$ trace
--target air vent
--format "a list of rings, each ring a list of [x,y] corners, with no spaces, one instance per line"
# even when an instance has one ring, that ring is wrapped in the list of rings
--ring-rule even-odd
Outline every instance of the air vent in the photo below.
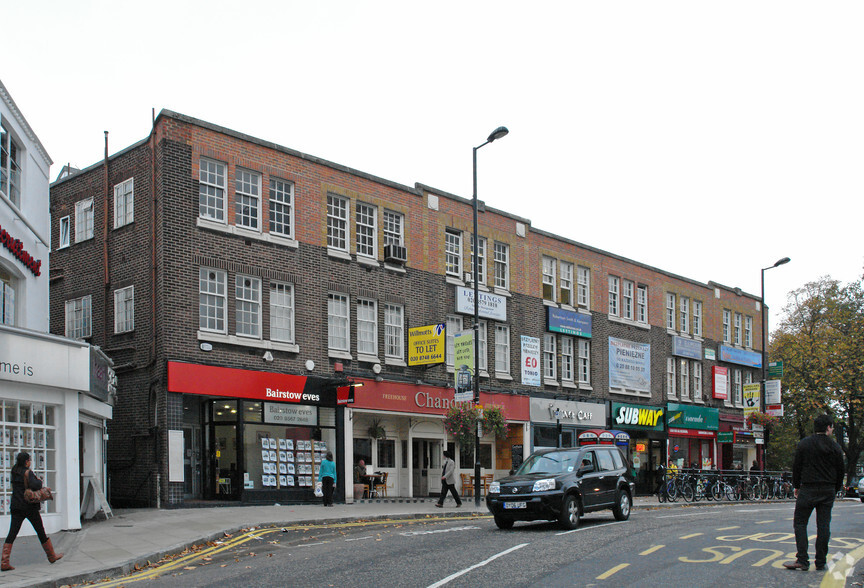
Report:
[[[384,247],[384,259],[386,262],[405,263],[407,260],[407,252],[406,247],[400,245],[390,244],[386,244]]]

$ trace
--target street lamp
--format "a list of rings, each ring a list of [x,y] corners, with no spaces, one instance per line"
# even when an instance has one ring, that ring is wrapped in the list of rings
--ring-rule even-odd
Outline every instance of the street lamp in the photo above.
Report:
[[[762,362],[762,381],[760,397],[760,411],[764,413],[766,410],[766,399],[767,361],[767,323],[765,313],[765,294],[764,275],[766,271],[785,264],[792,260],[788,257],[784,257],[775,262],[772,266],[761,269],[761,291],[760,308],[761,314]],[[763,446],[763,469],[767,469],[767,442]]]
[[[509,131],[506,127],[500,126],[491,133],[485,142],[478,146],[473,148],[473,264],[474,329],[474,402],[475,406],[479,404],[480,400],[479,369],[479,257],[477,178],[477,151],[484,146],[507,135]],[[475,432],[475,452],[474,485],[475,507],[480,507],[480,490],[481,486],[480,475],[480,432],[478,423]]]

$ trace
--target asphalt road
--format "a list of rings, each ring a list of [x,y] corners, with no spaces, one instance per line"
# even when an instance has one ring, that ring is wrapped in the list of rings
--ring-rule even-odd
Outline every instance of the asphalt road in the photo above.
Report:
[[[258,529],[229,538],[217,545],[203,546],[201,551],[179,556],[143,573],[113,580],[107,586],[250,586],[368,586],[372,587],[493,586],[663,586],[712,587],[749,586],[785,587],[861,585],[864,573],[848,563],[847,555],[859,559],[864,555],[864,504],[852,500],[835,503],[829,557],[836,560],[827,572],[790,572],[781,565],[795,556],[794,537],[791,532],[793,503],[701,505],[697,507],[634,511],[629,521],[617,523],[609,512],[586,515],[578,529],[566,532],[549,523],[518,523],[511,531],[500,531],[488,517],[363,522],[293,529]],[[815,518],[809,528],[815,537]]]

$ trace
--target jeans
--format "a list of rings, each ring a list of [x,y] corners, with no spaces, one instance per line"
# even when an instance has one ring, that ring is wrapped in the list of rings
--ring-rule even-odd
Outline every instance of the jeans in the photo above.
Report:
[[[18,511],[11,511],[10,528],[5,543],[12,544],[16,538],[20,530],[22,524],[25,519],[30,521],[31,524],[36,532],[40,542],[44,544],[48,539],[43,526],[39,510],[30,510],[25,513]]]
[[[448,483],[442,480],[442,488],[439,499],[438,504],[444,505],[443,504],[445,500],[448,490],[451,492],[454,499],[457,505],[461,505],[461,500],[456,489],[456,486]]]
[[[809,565],[807,527],[812,511],[816,509],[816,516],[817,536],[815,546],[815,558],[814,562],[818,567],[826,564],[830,531],[831,513],[835,496],[834,486],[819,486],[802,486],[799,490],[794,513],[793,524],[795,534],[797,554],[796,558],[799,563]]]

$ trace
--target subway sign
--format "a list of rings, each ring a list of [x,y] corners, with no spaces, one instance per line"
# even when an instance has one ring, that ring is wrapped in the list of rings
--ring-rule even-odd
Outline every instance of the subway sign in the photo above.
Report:
[[[665,413],[664,407],[660,407],[619,403],[613,403],[612,408],[612,425],[616,428],[623,428],[638,429],[660,431],[664,431],[664,421],[663,417]]]

